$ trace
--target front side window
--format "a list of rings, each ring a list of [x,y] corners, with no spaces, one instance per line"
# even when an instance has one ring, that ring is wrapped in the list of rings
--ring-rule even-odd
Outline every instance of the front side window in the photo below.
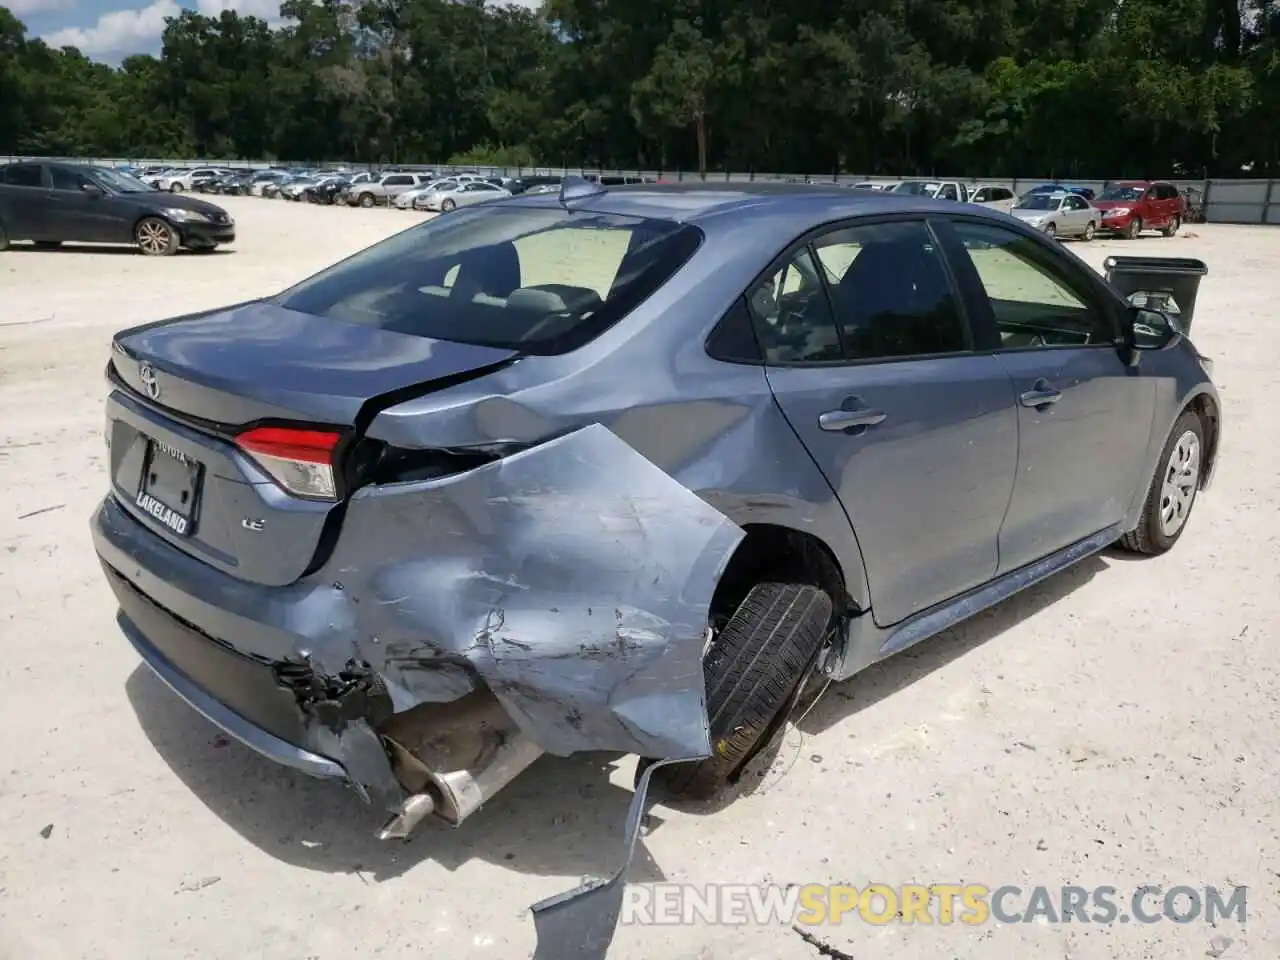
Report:
[[[88,179],[77,171],[59,167],[50,167],[50,172],[52,188],[56,190],[69,191],[78,191],[88,183]]]
[[[624,317],[670,279],[698,248],[703,235],[697,228],[665,220],[548,209],[478,206],[413,227],[361,252],[284,292],[273,301],[288,309],[417,336],[515,349],[532,354],[557,354],[578,348]]]
[[[1114,334],[1107,318],[1066,280],[1064,269],[1050,262],[1051,253],[1042,249],[1035,240],[994,225],[958,222],[952,225],[979,276],[990,303],[1004,349],[1017,349],[1114,344]]]
[[[856,361],[956,353],[968,350],[968,332],[942,256],[924,221],[903,221],[846,228],[823,236],[813,245],[826,271],[846,359]]]

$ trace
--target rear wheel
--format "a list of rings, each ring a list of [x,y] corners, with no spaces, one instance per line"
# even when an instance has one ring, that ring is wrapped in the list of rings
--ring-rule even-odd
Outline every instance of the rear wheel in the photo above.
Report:
[[[1154,555],[1166,552],[1176,543],[1185,528],[1198,492],[1205,450],[1203,425],[1194,411],[1185,410],[1175,424],[1162,452],[1157,471],[1152,480],[1138,526],[1119,541],[1125,549],[1142,554]]]
[[[1130,222],[1125,233],[1126,239],[1137,239],[1142,231],[1143,227],[1142,219],[1135,217]]]
[[[704,760],[661,767],[654,775],[670,793],[697,800],[709,799],[736,779],[741,770],[777,729],[777,724],[823,645],[832,614],[832,601],[826,593],[810,585],[770,582],[754,585],[714,641],[703,660],[712,755]]]
[[[157,217],[147,217],[140,221],[135,228],[135,240],[141,252],[149,256],[167,256],[176,253],[179,246],[179,236],[169,223]]]
[[[1182,222],[1179,217],[1175,215],[1168,225],[1162,232],[1165,237],[1173,237],[1178,231]]]
[[[1091,220],[1086,227],[1083,236],[1084,241],[1089,242],[1094,239],[1096,232],[1096,224]]]

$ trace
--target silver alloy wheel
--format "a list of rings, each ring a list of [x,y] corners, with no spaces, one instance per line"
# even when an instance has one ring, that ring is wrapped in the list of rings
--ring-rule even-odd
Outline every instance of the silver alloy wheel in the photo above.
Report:
[[[1094,238],[1096,230],[1095,225],[1091,220],[1087,225],[1083,236],[1085,241],[1092,241]]]
[[[136,233],[137,242],[144,252],[151,255],[161,255],[169,249],[171,242],[171,228],[159,220],[149,219],[139,224]]]
[[[1172,537],[1182,527],[1190,513],[1197,492],[1201,458],[1200,441],[1193,431],[1187,430],[1179,437],[1172,450],[1166,466],[1161,492],[1160,511],[1161,530],[1166,537]]]

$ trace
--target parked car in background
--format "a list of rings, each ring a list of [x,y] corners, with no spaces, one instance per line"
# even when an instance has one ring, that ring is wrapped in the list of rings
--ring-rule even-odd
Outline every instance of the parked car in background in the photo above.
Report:
[[[1010,213],[1018,199],[1011,188],[999,185],[979,185],[973,189],[970,195],[969,202],[1000,211],[1006,213]]]
[[[851,184],[850,188],[855,190],[878,191],[884,191],[890,186],[880,182],[874,182],[869,180]]]
[[[447,213],[457,208],[512,196],[510,191],[485,181],[471,181],[457,184],[455,189],[438,189],[422,196],[416,208]]]
[[[362,183],[352,188],[348,195],[348,202],[363,207],[372,207],[379,204],[385,204],[397,195],[415,187],[429,183],[436,178],[424,174],[402,173],[389,173],[378,179]]]
[[[448,178],[440,178],[412,188],[401,193],[394,197],[391,204],[395,209],[408,210],[414,209],[418,199],[433,191],[448,185],[457,187],[458,182]]]
[[[338,202],[350,187],[350,182],[345,176],[327,177],[319,183],[304,190],[302,199],[308,202],[326,205],[332,205]]]
[[[1095,205],[1103,212],[1100,228],[1104,233],[1117,235],[1130,239],[1137,238],[1145,229],[1159,230],[1166,238],[1175,235],[1183,222],[1186,200],[1173,184],[1162,181],[1118,181],[1113,183],[1096,198]]]
[[[1047,194],[1039,193],[1025,195],[1011,210],[1012,215],[1051,237],[1077,237],[1089,242],[1094,238],[1102,216],[1100,211],[1080,194],[1060,192]]]
[[[908,179],[887,188],[888,192],[927,198],[965,202],[968,198],[968,192],[965,185],[957,181],[948,181]]]
[[[192,190],[197,183],[218,179],[222,173],[219,169],[211,167],[199,167],[186,170],[174,170],[152,177],[147,181],[158,189],[176,193]]]
[[[206,252],[235,240],[234,221],[224,209],[195,196],[176,196],[111,168],[63,163],[19,162],[0,167],[0,250],[13,240],[32,241],[39,247],[56,248],[64,242],[134,244],[144,255],[169,256],[182,247]]]
[[[272,169],[255,173],[250,182],[250,194],[254,196],[264,196],[267,185],[276,186],[290,178],[284,170]]]
[[[241,170],[227,174],[212,184],[210,192],[222,195],[249,195],[257,171],[251,170]]]

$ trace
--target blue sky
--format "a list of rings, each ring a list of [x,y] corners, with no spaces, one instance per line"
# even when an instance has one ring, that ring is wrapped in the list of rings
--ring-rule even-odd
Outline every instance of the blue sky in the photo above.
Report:
[[[214,15],[226,9],[261,17],[271,22],[278,20],[279,0],[133,0],[3,0],[4,4],[28,27],[29,35],[42,37],[53,46],[73,45],[92,58],[114,64],[132,53],[158,53],[165,17],[176,16],[183,7]],[[511,4],[533,8],[540,5],[540,0],[509,0]]]

